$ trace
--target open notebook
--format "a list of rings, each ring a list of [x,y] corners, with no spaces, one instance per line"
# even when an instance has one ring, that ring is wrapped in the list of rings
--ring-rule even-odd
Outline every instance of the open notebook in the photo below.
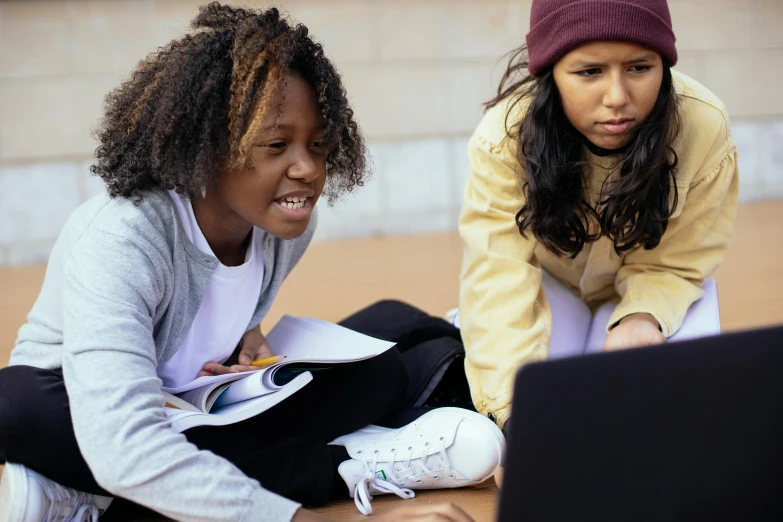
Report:
[[[589,353],[601,352],[607,337],[606,326],[616,306],[614,303],[607,303],[598,308],[594,315],[580,297],[546,271],[544,270],[542,284],[551,308],[553,324],[549,355],[550,360]],[[704,296],[690,307],[680,329],[668,339],[671,342],[720,334],[720,320],[716,281],[707,278],[704,283]],[[459,327],[460,315],[457,310],[450,319],[454,325]]]
[[[328,322],[310,318],[299,318],[285,315],[266,336],[274,355],[284,355],[286,359],[268,367],[255,371],[197,378],[186,385],[175,388],[162,388],[167,404],[166,413],[175,430],[182,431],[200,425],[222,425],[234,423],[262,413],[290,396],[312,380],[312,372],[328,368],[332,365],[363,360],[379,355],[392,347],[394,343],[379,340]]]

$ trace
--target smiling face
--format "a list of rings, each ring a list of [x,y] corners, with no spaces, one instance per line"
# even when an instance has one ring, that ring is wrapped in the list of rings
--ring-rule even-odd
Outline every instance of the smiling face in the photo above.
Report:
[[[294,74],[287,76],[281,105],[279,93],[268,106],[281,110],[270,110],[264,115],[250,155],[252,168],[225,172],[219,175],[214,187],[210,187],[204,200],[229,228],[249,231],[251,224],[279,238],[292,239],[302,235],[306,230],[315,205],[323,189],[326,179],[326,151],[323,145],[324,120],[319,112],[314,90],[305,80]]]
[[[553,74],[562,100],[564,111],[571,124],[593,144],[604,149],[619,149],[630,141],[635,131],[652,112],[660,91],[663,75],[663,63],[660,54],[637,44],[622,42],[593,42],[572,50],[555,64]]]

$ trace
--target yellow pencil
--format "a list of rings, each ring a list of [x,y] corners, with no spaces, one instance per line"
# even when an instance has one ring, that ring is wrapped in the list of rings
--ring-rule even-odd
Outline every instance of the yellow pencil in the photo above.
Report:
[[[270,366],[285,359],[285,356],[274,356],[254,361],[249,364],[252,366],[262,368]]]

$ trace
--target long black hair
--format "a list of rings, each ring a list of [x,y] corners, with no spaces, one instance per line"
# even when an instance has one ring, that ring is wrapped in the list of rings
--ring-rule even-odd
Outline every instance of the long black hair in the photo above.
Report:
[[[549,250],[559,255],[575,258],[587,243],[606,235],[612,240],[617,254],[621,255],[636,248],[653,249],[659,244],[679,200],[675,178],[678,159],[672,143],[682,127],[670,66],[664,61],[664,74],[659,94],[651,113],[639,127],[629,144],[624,147],[617,165],[619,176],[614,180],[605,182],[598,202],[595,207],[587,200],[583,175],[585,164],[583,147],[587,139],[567,120],[551,66],[535,77],[528,75],[527,49],[525,45],[511,52],[507,69],[502,78],[496,96],[484,105],[490,108],[512,96],[506,117],[506,132],[517,144],[517,157],[528,173],[524,188],[526,202],[515,217],[521,236],[528,231]],[[519,103],[528,98],[530,103],[521,120],[510,122],[510,116]],[[590,227],[591,221],[598,227]]]

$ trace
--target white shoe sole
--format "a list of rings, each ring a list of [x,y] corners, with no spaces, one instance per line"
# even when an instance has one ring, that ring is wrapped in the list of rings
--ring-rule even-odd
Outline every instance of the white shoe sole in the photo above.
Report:
[[[412,422],[417,422],[429,415],[442,413],[445,411],[450,411],[462,416],[467,416],[471,422],[475,422],[484,430],[487,435],[488,439],[493,441],[495,446],[498,464],[502,463],[505,449],[505,438],[499,427],[493,422],[479,413],[461,408],[449,407],[438,408],[426,413]],[[379,433],[397,430],[393,428],[387,428],[374,425],[369,425],[354,433]],[[345,439],[349,438],[354,434],[350,434],[338,438],[330,444],[345,446]],[[470,481],[469,484],[474,485],[485,481],[494,475],[494,470],[486,476],[475,481]]]
[[[28,476],[23,467],[19,465],[10,463],[4,465],[2,477],[0,480],[0,522],[26,522],[25,505],[20,505],[20,502],[25,502],[28,494]]]

